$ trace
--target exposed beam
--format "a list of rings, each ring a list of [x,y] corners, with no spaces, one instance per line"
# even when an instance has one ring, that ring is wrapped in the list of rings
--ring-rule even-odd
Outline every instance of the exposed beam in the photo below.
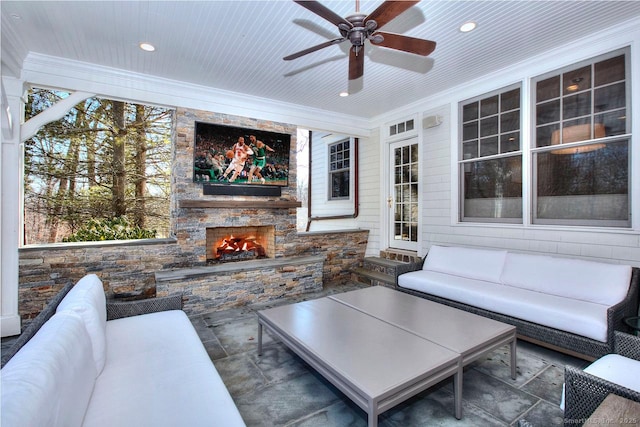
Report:
[[[49,123],[62,118],[73,107],[84,100],[95,95],[95,94],[84,92],[73,92],[67,97],[61,100],[46,110],[31,118],[21,126],[20,140],[23,142],[33,137],[41,127]]]

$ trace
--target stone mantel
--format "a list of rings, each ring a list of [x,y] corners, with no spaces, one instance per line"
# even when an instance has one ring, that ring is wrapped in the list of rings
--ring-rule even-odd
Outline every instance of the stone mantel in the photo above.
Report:
[[[208,208],[225,209],[281,209],[298,208],[302,206],[301,202],[296,200],[213,200],[194,200],[184,199],[178,201],[178,208],[189,208],[204,209]]]
[[[253,272],[259,269],[265,269],[280,268],[290,266],[325,262],[326,256],[322,255],[312,255],[310,256],[299,256],[270,259],[262,259],[223,263],[216,265],[178,269],[159,271],[155,273],[156,282],[176,281],[184,281],[192,278],[229,273],[248,272]]]

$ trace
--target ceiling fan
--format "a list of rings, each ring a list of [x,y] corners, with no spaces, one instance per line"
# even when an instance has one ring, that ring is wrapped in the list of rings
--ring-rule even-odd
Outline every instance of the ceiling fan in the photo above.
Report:
[[[311,0],[294,0],[295,2],[337,26],[342,37],[339,37],[284,57],[283,60],[292,60],[332,45],[348,40],[352,45],[349,51],[349,80],[355,80],[361,77],[364,71],[364,54],[363,49],[365,41],[368,40],[375,45],[398,50],[418,55],[427,56],[435,50],[436,42],[387,32],[377,31],[399,15],[420,1],[385,1],[375,11],[368,15],[359,12],[359,0],[356,0],[356,13],[343,18],[318,2]]]

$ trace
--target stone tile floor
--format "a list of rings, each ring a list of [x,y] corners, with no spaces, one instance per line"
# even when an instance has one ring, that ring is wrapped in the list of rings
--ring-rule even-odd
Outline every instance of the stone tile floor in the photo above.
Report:
[[[193,316],[191,320],[211,358],[234,400],[247,426],[344,427],[367,427],[367,418],[364,412],[284,345],[266,333],[263,338],[263,356],[257,356],[257,311],[282,304],[298,302],[363,287],[356,283],[337,287],[327,287],[322,291],[270,302]],[[516,426],[519,419],[524,418],[536,427],[563,426],[563,412],[559,409],[565,364],[584,368],[588,362],[518,340],[516,381],[510,378],[508,347],[500,348],[465,369],[463,381],[463,417],[460,421],[454,417],[452,380],[446,380],[379,416],[379,427],[448,426]],[[2,339],[2,350],[6,349],[16,338]]]
[[[256,311],[282,304],[316,298],[353,289],[363,285],[351,284],[346,286],[330,287],[319,293],[307,294],[278,301],[215,312],[193,317],[192,321],[218,371],[230,392],[247,426],[340,426],[367,426],[367,418],[364,412],[280,342],[265,333],[263,340],[263,356],[257,356],[257,320]],[[508,347],[500,348],[465,369],[463,389],[463,418],[457,421],[453,415],[453,387],[451,379],[444,381],[381,415],[378,422],[381,427],[438,426],[516,426],[519,419],[526,418],[532,425],[543,427],[563,425],[563,412],[559,409],[565,364],[584,368],[587,362],[519,340],[518,345],[516,381],[510,378]]]

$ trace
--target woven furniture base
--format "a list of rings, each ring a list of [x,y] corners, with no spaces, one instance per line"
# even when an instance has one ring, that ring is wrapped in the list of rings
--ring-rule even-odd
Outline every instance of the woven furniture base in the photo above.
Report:
[[[428,299],[433,301],[516,326],[519,335],[533,339],[542,343],[546,343],[560,350],[564,349],[568,350],[573,354],[589,360],[593,360],[614,351],[614,330],[630,332],[628,326],[622,321],[626,317],[637,315],[638,299],[638,283],[640,279],[640,269],[634,267],[628,293],[624,300],[618,304],[609,308],[607,312],[607,342],[602,342],[528,321],[516,318],[426,293],[405,288],[398,286],[396,281],[396,289],[406,293]]]
[[[175,295],[173,296],[122,302],[108,301],[106,306],[107,314],[107,320],[111,320],[150,313],[172,310],[181,310],[183,306],[182,303],[182,295]]]
[[[611,393],[640,403],[640,392],[635,391],[590,374],[570,366],[565,366],[565,426],[581,426],[604,400]],[[632,335],[615,332],[615,353],[636,360],[640,360],[640,338]],[[629,375],[640,375],[640,372],[630,372]]]

